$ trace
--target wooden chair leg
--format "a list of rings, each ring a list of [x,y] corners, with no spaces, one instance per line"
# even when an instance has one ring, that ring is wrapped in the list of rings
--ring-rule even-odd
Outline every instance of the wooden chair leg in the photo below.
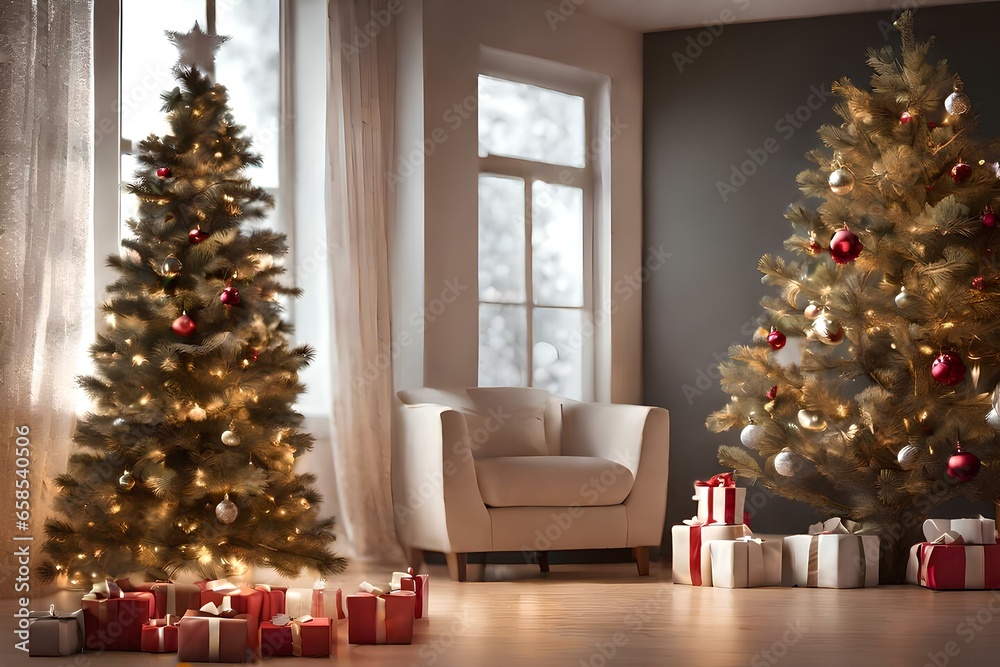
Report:
[[[425,563],[424,554],[423,550],[413,547],[406,549],[409,559],[409,565],[414,568],[414,571],[419,573],[422,570]]]
[[[547,573],[551,570],[549,568],[548,551],[541,551],[536,553],[536,560],[542,573]]]
[[[463,582],[467,581],[467,553],[445,553],[450,576],[454,581]]]
[[[632,551],[635,562],[640,576],[648,576],[649,572],[649,547],[633,547]]]

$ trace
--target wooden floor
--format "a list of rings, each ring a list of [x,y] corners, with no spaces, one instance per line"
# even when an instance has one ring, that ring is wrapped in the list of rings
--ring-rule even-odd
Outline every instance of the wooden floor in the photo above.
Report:
[[[406,667],[508,667],[514,665],[601,667],[608,665],[746,666],[755,667],[778,665],[907,667],[1000,664],[1000,592],[936,592],[909,586],[854,590],[765,588],[732,590],[671,585],[668,566],[652,562],[650,577],[636,577],[634,565],[554,565],[547,576],[528,566],[492,565],[477,573],[471,565],[469,574],[486,580],[459,584],[449,581],[445,566],[430,566],[430,619],[417,622],[413,646],[348,646],[346,622],[339,624],[335,661],[342,666],[383,665]],[[30,658],[13,648],[11,627],[14,602],[0,601],[4,627],[0,666],[174,667],[177,656],[124,653],[68,658]],[[340,585],[346,590],[362,579],[381,582],[388,576],[348,571]],[[264,661],[277,666],[301,665],[304,659],[284,658]],[[51,600],[34,600],[31,608],[46,609]],[[70,601],[70,593],[60,593],[55,602]],[[306,664],[326,664],[325,659]]]

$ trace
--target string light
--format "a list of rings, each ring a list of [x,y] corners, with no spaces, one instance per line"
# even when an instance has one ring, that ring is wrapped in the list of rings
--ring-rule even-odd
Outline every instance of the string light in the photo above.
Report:
[[[141,354],[137,354],[132,357],[132,364],[136,366],[140,366],[148,360]]]

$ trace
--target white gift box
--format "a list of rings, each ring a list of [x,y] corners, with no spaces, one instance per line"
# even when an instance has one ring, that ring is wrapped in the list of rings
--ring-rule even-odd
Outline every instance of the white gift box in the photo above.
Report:
[[[820,534],[787,536],[783,541],[782,568],[782,586],[793,586],[829,588],[856,588],[877,586],[879,581],[879,537],[875,535],[857,535],[849,533],[824,533]]]
[[[746,494],[746,488],[740,487],[702,487],[695,487],[695,494],[694,499],[698,501],[697,519],[704,524],[711,524],[718,523],[732,525],[744,523],[743,519]]]
[[[996,528],[995,520],[980,516],[979,518],[945,519],[927,519],[923,525],[923,532],[927,542],[934,542],[942,535],[950,531],[960,534],[966,545],[991,545],[997,543]]]
[[[766,541],[756,538],[744,537],[733,541],[712,541],[707,544],[711,555],[712,586],[723,588],[741,588],[763,586],[780,586],[782,579],[782,562],[783,542],[775,540]]]
[[[696,520],[686,520],[685,525],[674,525],[671,530],[673,550],[672,569],[672,583],[701,586],[713,586],[711,553],[706,543],[717,540],[730,541],[745,536],[750,531],[743,525],[728,525],[718,524],[704,525]]]

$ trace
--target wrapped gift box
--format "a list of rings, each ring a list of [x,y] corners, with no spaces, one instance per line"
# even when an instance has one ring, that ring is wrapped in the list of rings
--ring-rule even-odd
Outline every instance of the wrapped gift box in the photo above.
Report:
[[[854,534],[858,526],[852,522],[832,519],[824,523],[811,526],[809,535],[796,535],[785,537],[783,543],[782,568],[782,584],[786,586],[833,588],[877,587],[879,579],[879,536]]]
[[[285,602],[287,590],[287,587],[264,584],[256,584],[253,588],[264,593],[261,612],[261,621],[271,619],[272,617],[286,612]]]
[[[764,586],[780,586],[782,578],[782,542],[773,540],[767,541],[755,538],[745,537],[737,540],[725,541],[711,541],[707,543],[711,556],[712,586],[724,588],[740,588]]]
[[[173,615],[169,615],[165,618],[153,620],[143,625],[141,633],[141,648],[142,652],[159,653],[175,653],[178,649],[178,623],[180,619]]]
[[[54,605],[50,605],[48,612],[30,612],[28,622],[29,656],[67,656],[84,651],[85,639],[84,616],[82,609],[75,612],[56,612]]]
[[[315,618],[308,616],[292,620],[286,615],[277,615],[274,622],[265,621],[260,624],[260,652],[262,657],[277,656],[312,657],[330,657],[333,640],[331,618]]]
[[[84,616],[85,640],[85,649],[96,651],[141,651],[141,642],[142,626],[155,617],[156,607],[154,595],[148,592],[123,592],[119,586],[112,581],[96,583],[91,592],[83,596],[82,609]]]
[[[960,540],[950,544],[925,542],[912,546],[910,553],[907,571],[907,583],[918,585],[937,590],[979,590],[1000,588],[1000,544],[972,545],[962,544]]]
[[[197,609],[201,606],[200,597],[201,590],[196,584],[180,584],[169,581],[134,583],[127,579],[122,579],[115,581],[124,592],[149,592],[153,594],[156,602],[156,610],[154,618],[162,619],[169,615],[182,616],[188,609]]]
[[[289,588],[285,594],[285,606],[283,612],[292,618],[296,618],[308,615],[317,618],[345,619],[346,615],[343,606],[343,598],[341,589],[326,589],[325,582],[319,581],[314,584],[313,588]]]
[[[202,589],[200,599],[202,607],[210,603],[219,608],[230,608],[238,614],[246,616],[247,632],[247,644],[253,649],[257,648],[259,623],[264,619],[263,615],[266,593],[265,591],[237,585],[224,580],[198,582],[198,586]]]
[[[412,567],[407,569],[407,572],[394,572],[390,587],[391,590],[407,590],[412,591],[416,594],[415,607],[415,619],[427,618],[428,614],[428,609],[429,575],[425,574],[416,574]]]
[[[720,524],[704,525],[696,519],[686,520],[684,525],[676,525],[672,527],[673,562],[672,567],[672,583],[700,586],[712,586],[711,554],[705,543],[715,540],[735,540],[745,536],[749,530],[743,525],[726,525]]]
[[[730,473],[723,473],[707,480],[695,482],[695,494],[692,498],[698,502],[697,520],[706,525],[717,523],[731,525],[744,523],[745,516],[744,511],[746,492],[746,488],[737,488]]]
[[[248,619],[245,614],[234,615],[233,610],[225,610],[220,613],[213,613],[209,611],[188,611],[178,624],[178,662],[206,662],[241,663],[254,659],[254,650],[248,645],[247,638]]]
[[[950,531],[960,534],[965,545],[992,545],[997,543],[995,520],[980,516],[979,518],[947,519],[927,519],[923,525],[923,532],[927,542],[933,542],[946,532]]]
[[[411,591],[395,591],[378,596],[363,592],[347,596],[348,640],[351,644],[412,644],[415,604],[415,593]]]

